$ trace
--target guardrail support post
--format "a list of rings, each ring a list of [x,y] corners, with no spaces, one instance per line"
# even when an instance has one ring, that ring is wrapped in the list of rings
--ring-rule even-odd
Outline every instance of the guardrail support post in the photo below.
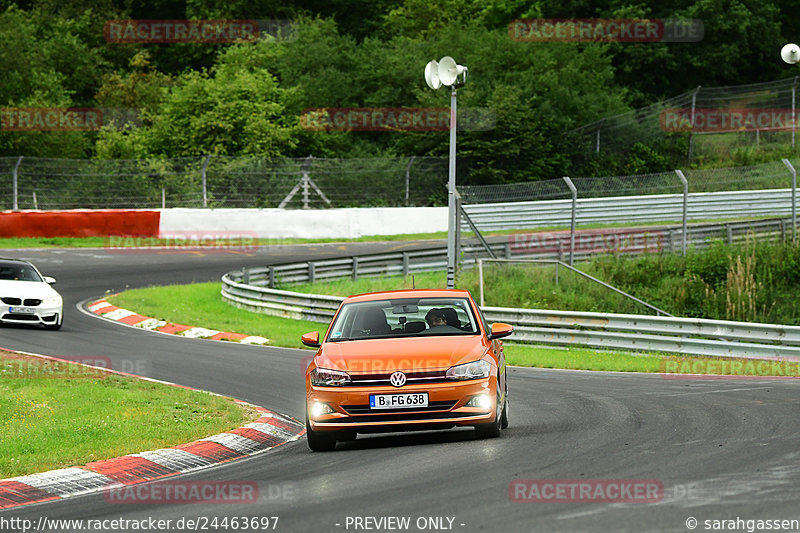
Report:
[[[726,234],[727,244],[730,245],[733,243],[733,230],[730,224],[725,224]]]
[[[268,275],[268,287],[271,288],[275,288],[275,271],[274,267],[270,266],[269,268]]]
[[[506,242],[504,246],[504,250],[505,258],[507,259],[511,259],[512,254],[511,247],[510,243]]]
[[[308,283],[313,284],[315,281],[315,263],[313,262],[309,262],[308,265]]]
[[[352,277],[353,281],[357,281],[358,279],[358,257],[354,256],[352,259]]]
[[[402,273],[403,277],[406,277],[409,273],[409,253],[407,252],[402,252]]]
[[[242,283],[245,284],[250,284],[250,275],[249,271],[247,267],[243,267],[242,272]]]
[[[782,159],[783,163],[789,170],[791,174],[792,178],[792,197],[791,214],[792,222],[792,242],[796,242],[796,174],[796,170],[788,159]]]
[[[683,200],[682,223],[682,252],[683,256],[686,256],[688,235],[687,224],[688,200],[688,181],[680,169],[675,170],[683,185]]]
[[[483,271],[483,259],[478,257],[477,262],[478,266],[479,286],[479,295],[480,307],[484,307],[484,294]]]

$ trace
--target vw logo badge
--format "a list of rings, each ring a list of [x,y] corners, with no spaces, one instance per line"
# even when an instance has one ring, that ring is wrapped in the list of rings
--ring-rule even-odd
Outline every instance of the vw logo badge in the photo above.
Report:
[[[397,371],[390,375],[390,383],[395,387],[402,387],[406,382],[406,376],[402,371]]]

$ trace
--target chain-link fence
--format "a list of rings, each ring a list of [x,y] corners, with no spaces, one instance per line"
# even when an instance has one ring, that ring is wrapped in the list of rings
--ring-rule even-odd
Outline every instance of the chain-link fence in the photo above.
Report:
[[[363,206],[418,206],[445,205],[447,200],[447,159],[424,157],[348,159],[300,158],[271,159],[255,157],[202,156],[164,159],[120,160],[85,160],[6,157],[0,159],[0,206],[4,209],[142,208],[175,207],[267,207],[312,208]]]
[[[798,93],[800,76],[775,81],[753,84],[710,88],[700,87],[660,102],[625,113],[604,118],[566,132],[565,137],[578,158],[601,157],[605,154],[619,156],[632,152],[637,144],[650,147],[659,146],[663,153],[684,153],[688,162],[746,146],[755,147],[764,144],[779,144],[796,146]]]

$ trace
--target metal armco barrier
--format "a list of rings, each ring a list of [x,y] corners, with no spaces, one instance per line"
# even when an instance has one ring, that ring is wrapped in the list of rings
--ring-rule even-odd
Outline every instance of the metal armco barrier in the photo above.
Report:
[[[489,307],[482,307],[488,322],[504,322],[512,324],[516,330],[509,340],[514,342],[685,354],[759,359],[784,358],[800,360],[800,326],[777,325],[688,318]],[[416,272],[443,270],[446,266],[446,249],[434,249],[249,268],[228,272],[222,278],[222,298],[233,305],[267,314],[324,323],[329,322],[343,298],[334,296],[307,294],[271,288],[279,281],[283,283],[307,282],[365,276],[404,275]],[[694,238],[722,238],[730,242],[742,240],[748,227],[762,236],[768,235],[779,236],[789,227],[784,220],[753,223],[718,224],[689,229]],[[477,257],[489,257],[484,247],[463,248],[462,266],[474,264]],[[514,253],[514,257],[555,257],[560,253],[551,247],[539,253],[528,247],[525,255]],[[497,243],[491,245],[498,255],[509,256],[513,252],[510,243]],[[585,251],[576,255],[589,256],[593,251]],[[674,250],[680,249],[676,240]]]
[[[629,224],[678,221],[682,219],[683,205],[683,195],[678,194],[598,198],[578,198],[576,202],[576,221],[577,225],[592,224],[611,224],[623,221]],[[688,194],[687,216],[688,220],[781,216],[790,216],[792,211],[792,189],[787,189],[691,193]],[[573,206],[572,200],[546,200],[462,205],[470,218],[482,232],[566,225],[570,224]],[[462,223],[462,230],[469,231],[467,225]]]

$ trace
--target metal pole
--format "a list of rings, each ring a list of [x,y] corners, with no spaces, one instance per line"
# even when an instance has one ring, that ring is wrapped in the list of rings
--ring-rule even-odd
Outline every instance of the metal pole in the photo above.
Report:
[[[203,207],[207,207],[207,177],[206,173],[207,167],[211,157],[211,154],[207,155],[202,168],[202,189],[203,203]]]
[[[792,140],[791,145],[793,149],[795,146],[796,119],[796,89],[798,78],[798,76],[794,77],[792,88]]]
[[[483,271],[483,258],[477,259],[478,264],[479,286],[479,294],[480,306],[483,307],[484,305],[484,294]]]
[[[783,159],[782,161],[789,170],[791,174],[792,178],[792,201],[791,209],[792,229],[792,241],[795,242],[796,238],[796,170],[788,159]]]
[[[690,121],[692,130],[690,134],[689,149],[688,157],[688,161],[690,164],[693,156],[693,144],[694,134],[693,130],[695,123],[696,97],[702,86],[697,86],[692,96],[691,112],[690,117]]]
[[[24,156],[20,156],[13,170],[13,209],[14,211],[18,210],[18,169],[22,161],[23,157]]]
[[[162,209],[165,209],[166,207],[165,194],[165,188],[162,188]]]
[[[688,201],[688,181],[680,169],[675,170],[683,185],[683,198],[682,221],[682,253],[684,257],[687,252],[687,223]]]
[[[563,179],[564,179],[572,194],[571,222],[570,237],[570,243],[569,264],[573,265],[575,241],[576,215],[577,203],[577,190],[573,183],[569,177],[564,176]]]
[[[454,85],[451,90],[450,138],[449,165],[448,196],[448,256],[447,279],[447,288],[454,288],[455,278],[456,252],[455,239],[456,209],[455,201],[456,161],[456,116],[457,106],[456,89]]]
[[[416,156],[412,156],[410,159],[406,168],[405,177],[405,205],[408,206],[409,204],[410,180],[410,169]]]

